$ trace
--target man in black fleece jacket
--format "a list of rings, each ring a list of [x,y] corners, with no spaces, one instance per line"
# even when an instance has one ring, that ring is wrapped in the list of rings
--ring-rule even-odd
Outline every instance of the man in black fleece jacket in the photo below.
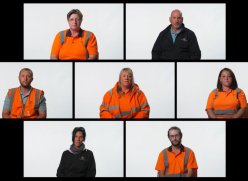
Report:
[[[186,28],[185,27],[183,23],[183,19],[181,11],[177,10],[173,10],[175,11],[172,11],[171,16],[169,19],[171,23],[168,27],[161,32],[160,33],[153,47],[152,52],[152,60],[158,60],[175,59],[200,60],[201,56],[201,52],[195,35],[194,32]]]

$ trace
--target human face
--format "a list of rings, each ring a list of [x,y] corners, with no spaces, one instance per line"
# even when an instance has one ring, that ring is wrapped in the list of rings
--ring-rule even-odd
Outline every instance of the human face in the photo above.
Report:
[[[76,149],[77,147],[77,149],[81,146],[83,141],[84,141],[83,137],[83,133],[81,131],[77,131],[76,135],[75,133],[74,144]]]
[[[20,72],[19,79],[20,83],[22,87],[27,88],[29,88],[31,83],[33,80],[32,75],[31,77],[31,72],[27,70],[23,70]]]
[[[132,83],[132,77],[128,72],[124,71],[121,75],[121,80],[120,78],[121,84],[121,85],[127,88],[131,88],[130,87]]]
[[[73,31],[78,31],[80,28],[82,20],[81,20],[77,14],[72,14],[69,19],[68,22],[70,29],[75,30]]]
[[[180,146],[182,137],[180,136],[182,135],[180,135],[178,130],[173,130],[173,129],[169,131],[169,139],[172,145],[175,146]]]
[[[182,17],[180,12],[178,11],[174,11],[171,13],[171,17],[169,19],[171,24],[174,29],[180,29],[183,22],[183,17]]]
[[[220,81],[222,84],[223,85],[226,87],[230,87],[232,83],[232,77],[230,72],[225,70],[223,71],[222,71],[220,79],[219,77]]]

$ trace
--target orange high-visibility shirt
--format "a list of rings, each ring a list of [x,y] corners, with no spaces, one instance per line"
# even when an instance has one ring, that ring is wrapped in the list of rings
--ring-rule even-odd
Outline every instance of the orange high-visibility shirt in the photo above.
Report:
[[[55,38],[52,46],[51,53],[52,55],[56,55],[58,56],[60,60],[86,60],[86,56],[85,41],[87,31],[80,28],[78,36],[72,37],[70,29],[65,30],[65,41],[63,45],[61,45],[60,36],[60,32],[57,34]],[[91,32],[91,35],[86,46],[88,51],[89,55],[98,55],[98,50],[97,43],[95,35]]]

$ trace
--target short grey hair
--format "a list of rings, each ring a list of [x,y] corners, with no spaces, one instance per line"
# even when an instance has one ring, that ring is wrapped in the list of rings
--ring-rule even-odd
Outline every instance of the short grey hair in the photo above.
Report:
[[[177,11],[179,11],[181,15],[182,18],[182,12],[180,10],[176,9],[171,12],[172,15],[172,12]]]
[[[21,71],[19,73],[19,77],[22,70],[25,70],[30,71],[32,79],[33,77],[33,73],[31,69],[27,68],[25,68],[21,69]]]

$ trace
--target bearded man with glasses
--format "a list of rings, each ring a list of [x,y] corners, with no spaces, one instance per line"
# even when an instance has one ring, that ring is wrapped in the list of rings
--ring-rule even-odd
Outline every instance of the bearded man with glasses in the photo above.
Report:
[[[198,168],[196,160],[194,153],[190,148],[186,147],[181,144],[182,138],[182,133],[179,127],[173,126],[175,127],[171,127],[168,131],[168,138],[171,142],[171,146],[167,148],[160,152],[157,163],[155,169],[156,170],[158,170],[157,176],[160,177],[197,177],[197,170]]]

